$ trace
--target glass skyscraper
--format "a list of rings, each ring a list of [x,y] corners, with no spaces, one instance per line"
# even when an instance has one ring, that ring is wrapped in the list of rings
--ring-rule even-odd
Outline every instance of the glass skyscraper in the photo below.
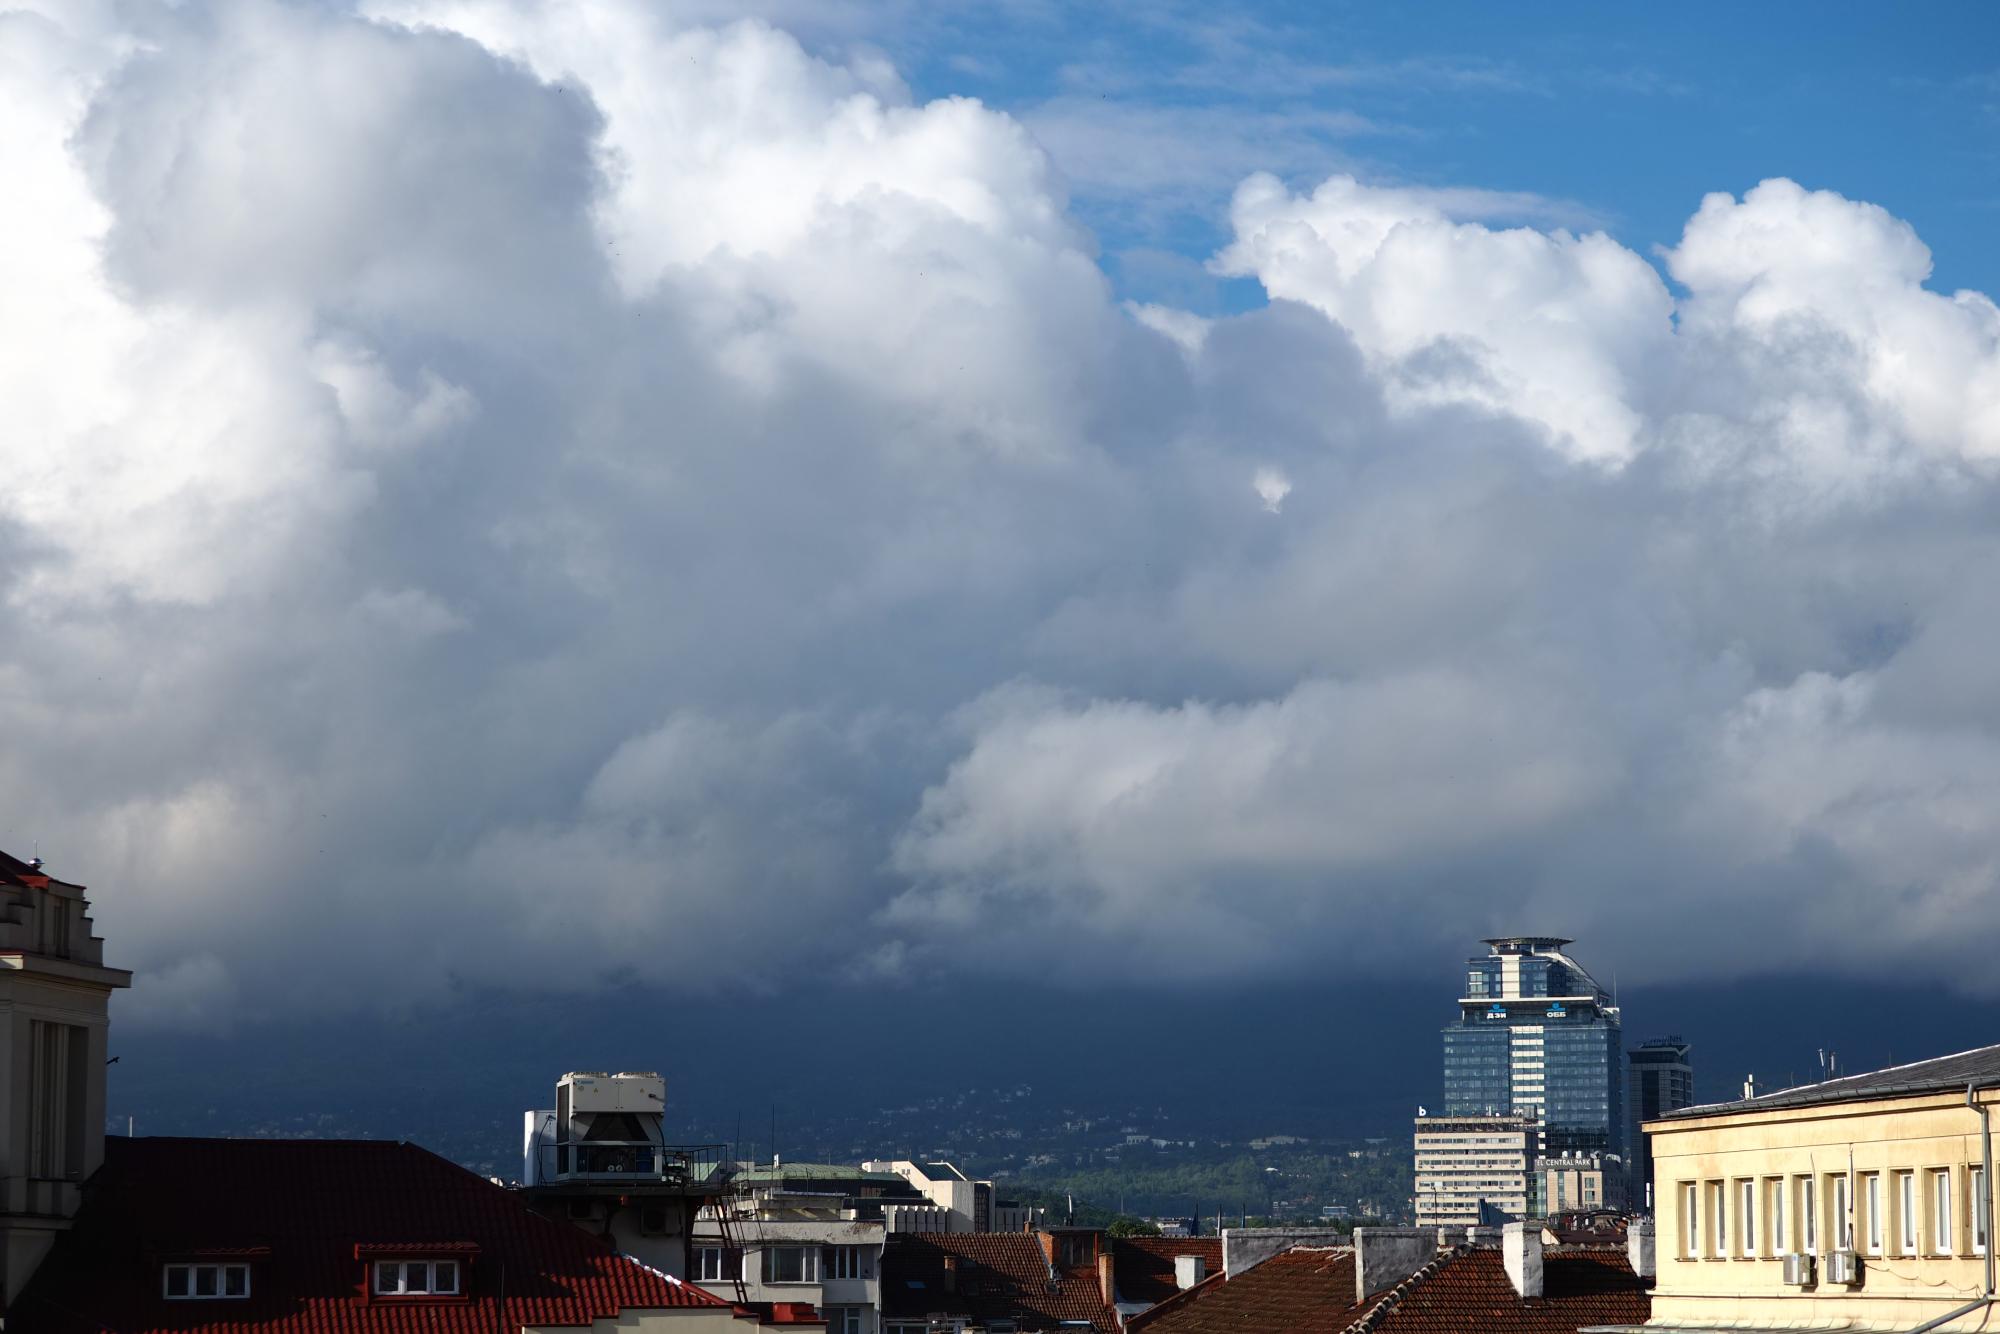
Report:
[[[1619,1011],[1612,998],[1565,950],[1567,938],[1522,936],[1486,940],[1489,953],[1468,960],[1459,1020],[1443,1029],[1444,1113],[1451,1116],[1512,1115],[1532,1118],[1537,1126],[1539,1156],[1570,1158],[1624,1156],[1623,1051]]]
[[[1627,1140],[1631,1198],[1634,1205],[1651,1208],[1654,1181],[1653,1168],[1645,1134],[1639,1128],[1643,1122],[1694,1104],[1691,1045],[1678,1035],[1650,1040],[1630,1051],[1627,1097]]]

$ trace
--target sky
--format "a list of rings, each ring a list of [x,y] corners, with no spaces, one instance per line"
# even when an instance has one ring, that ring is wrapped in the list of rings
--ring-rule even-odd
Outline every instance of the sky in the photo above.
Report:
[[[1990,999],[2000,871],[2000,314],[1993,234],[2000,71],[1992,8],[1541,9],[1532,20],[1479,8],[667,4],[621,0],[0,4],[0,829],[0,843],[90,886],[111,959],[140,973],[121,1025],[189,1034],[492,994],[921,995],[940,986],[1190,988],[1413,975],[1497,932],[1577,936],[1594,971],[1646,987],[1808,975]]]

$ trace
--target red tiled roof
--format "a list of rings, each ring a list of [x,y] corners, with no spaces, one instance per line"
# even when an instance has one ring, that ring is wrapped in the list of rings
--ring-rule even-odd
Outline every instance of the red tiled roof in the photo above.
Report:
[[[1353,1311],[1355,1281],[1353,1251],[1348,1248],[1316,1248],[1294,1247],[1226,1280],[1215,1278],[1128,1320],[1127,1331],[1151,1334],[1230,1334],[1253,1329],[1265,1334],[1331,1334],[1344,1329],[1361,1312]]]
[[[1221,1240],[1213,1238],[1120,1237],[1111,1239],[1114,1262],[1114,1279],[1118,1298],[1124,1302],[1155,1304],[1177,1294],[1176,1257],[1192,1255],[1202,1258],[1204,1276],[1221,1272],[1223,1265]]]
[[[957,1315],[985,1320],[1013,1320],[1021,1331],[1052,1329],[1066,1321],[1083,1321],[1106,1333],[1118,1330],[1115,1312],[1104,1303],[1094,1265],[1056,1266],[1054,1281],[1038,1236],[1032,1233],[899,1233],[888,1236],[883,1256],[881,1290],[885,1313],[890,1316]],[[947,1259],[957,1262],[947,1291]]]
[[[1544,1252],[1544,1296],[1523,1301],[1506,1275],[1500,1251],[1489,1247],[1446,1252],[1394,1288],[1355,1304],[1352,1251],[1293,1248],[1228,1280],[1211,1280],[1128,1321],[1130,1334],[1213,1334],[1252,1329],[1272,1334],[1569,1334],[1591,1325],[1644,1323],[1650,1315],[1650,1295],[1629,1267],[1623,1247],[1548,1247]]]
[[[1454,1252],[1441,1258],[1396,1289],[1355,1327],[1370,1334],[1455,1334],[1475,1330],[1488,1334],[1572,1334],[1586,1326],[1645,1323],[1651,1312],[1650,1294],[1630,1268],[1624,1247],[1550,1247],[1544,1250],[1544,1296],[1525,1300],[1516,1294],[1499,1250],[1490,1247]]]
[[[7,1316],[10,1331],[239,1331],[243,1334],[317,1334],[338,1329],[390,1334],[480,1334],[525,1326],[586,1326],[629,1309],[729,1307],[726,1302],[623,1257],[587,1232],[534,1214],[512,1193],[413,1144],[384,1141],[296,1141],[111,1138],[104,1166],[86,1183],[83,1209]],[[409,1247],[412,1258],[457,1252],[464,1262],[465,1299],[370,1299],[365,1267],[384,1245]],[[268,1256],[251,1258],[251,1297],[170,1302],[161,1296],[162,1261],[251,1251],[268,1247]]]

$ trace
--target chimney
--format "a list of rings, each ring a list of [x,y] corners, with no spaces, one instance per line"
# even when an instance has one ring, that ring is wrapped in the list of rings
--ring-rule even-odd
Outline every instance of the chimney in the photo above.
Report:
[[[1651,1217],[1633,1219],[1628,1222],[1627,1239],[1628,1259],[1635,1276],[1643,1280],[1652,1280],[1656,1277],[1655,1220]]]
[[[943,1291],[948,1295],[955,1295],[957,1288],[958,1257],[949,1255],[943,1258],[943,1274],[942,1283]]]
[[[1037,1232],[1038,1241],[1042,1250],[1045,1262],[1053,1279],[1055,1271],[1055,1238],[1052,1232],[1045,1230]]]
[[[1540,1223],[1511,1222],[1504,1226],[1501,1246],[1504,1268],[1517,1294],[1524,1299],[1542,1298],[1544,1291],[1543,1237]]]
[[[1181,1255],[1175,1257],[1175,1277],[1176,1285],[1179,1290],[1186,1290],[1204,1281],[1205,1277],[1205,1261],[1201,1255]]]
[[[1362,1227],[1353,1230],[1357,1304],[1396,1285],[1432,1260],[1437,1252],[1434,1230],[1418,1228]]]
[[[1105,1252],[1098,1255],[1096,1261],[1097,1278],[1103,1302],[1106,1306],[1115,1307],[1117,1300],[1114,1276],[1114,1263],[1112,1254]]]

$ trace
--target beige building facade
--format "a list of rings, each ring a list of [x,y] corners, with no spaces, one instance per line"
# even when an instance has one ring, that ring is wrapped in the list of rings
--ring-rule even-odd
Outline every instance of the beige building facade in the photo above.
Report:
[[[2000,1106],[2000,1046],[1739,1102],[1692,1108],[1646,1124],[1654,1157],[1658,1260],[1652,1326],[1681,1329],[1806,1328],[1910,1331],[1934,1322],[1946,1331],[2000,1328],[1994,1290],[1990,1120]]]
[[[1473,1225],[1526,1217],[1530,1208],[1538,1126],[1534,1118],[1515,1116],[1420,1116],[1415,1119],[1415,1214],[1418,1227]]]
[[[23,862],[0,853],[0,1068],[5,1070],[4,1096],[0,1096],[0,1300],[9,1306],[79,1209],[82,1183],[103,1163],[109,997],[113,990],[129,986],[132,974],[103,964],[103,941],[93,934],[84,888],[46,876],[39,861]]]

